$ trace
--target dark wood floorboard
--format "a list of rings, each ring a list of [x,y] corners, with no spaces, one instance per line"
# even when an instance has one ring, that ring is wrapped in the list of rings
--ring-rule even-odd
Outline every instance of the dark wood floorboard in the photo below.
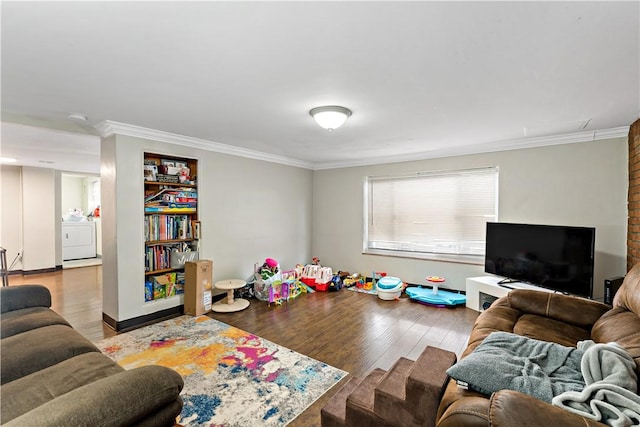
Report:
[[[383,301],[374,296],[345,290],[333,293],[319,292],[303,295],[280,306],[252,300],[249,309],[235,313],[211,313],[209,316],[346,371],[352,376],[361,378],[375,368],[389,369],[400,356],[415,360],[426,346],[433,346],[453,351],[459,356],[464,349],[470,332],[478,313],[465,307],[439,308],[423,305],[402,297],[399,301]],[[24,276],[10,276],[10,286],[28,283],[38,283],[47,286],[52,291],[53,309],[61,314],[80,332],[94,342],[117,334],[102,322],[102,293],[101,266],[63,270],[55,273]],[[320,425],[320,409],[334,391],[324,396],[289,425],[295,427]]]
[[[9,286],[24,284],[40,284],[45,286],[50,290],[52,297],[52,309],[60,314],[76,329],[91,341],[95,342],[107,337],[115,336],[116,332],[105,324],[102,320],[102,266],[97,266],[65,269],[52,273],[25,275],[9,275]]]

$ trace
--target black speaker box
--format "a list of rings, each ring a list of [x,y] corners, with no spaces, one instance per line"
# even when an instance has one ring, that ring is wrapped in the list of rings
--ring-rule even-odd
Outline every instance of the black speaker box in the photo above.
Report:
[[[624,277],[620,276],[620,277],[609,278],[604,280],[604,303],[611,305],[613,301],[615,295],[618,290],[623,283]]]
[[[492,295],[486,294],[480,291],[479,296],[479,300],[481,312],[489,308],[494,301],[498,299],[498,298]]]

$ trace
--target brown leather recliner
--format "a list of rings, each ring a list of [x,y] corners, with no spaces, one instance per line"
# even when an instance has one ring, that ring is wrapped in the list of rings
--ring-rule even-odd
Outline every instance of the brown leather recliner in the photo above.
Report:
[[[498,300],[478,317],[470,336],[468,346],[462,354],[461,359],[470,354],[491,332],[498,331],[510,332],[536,339],[553,342],[567,346],[576,346],[578,341],[590,339],[598,343],[618,342],[636,361],[636,373],[640,379],[640,264],[637,264],[626,276],[614,299],[613,307],[590,300],[558,294],[526,290],[515,290]],[[584,418],[527,395],[515,391],[501,390],[489,396],[459,388],[455,381],[451,379],[440,402],[437,417],[437,427],[462,426],[546,426],[551,425],[574,426],[602,426],[603,424]]]

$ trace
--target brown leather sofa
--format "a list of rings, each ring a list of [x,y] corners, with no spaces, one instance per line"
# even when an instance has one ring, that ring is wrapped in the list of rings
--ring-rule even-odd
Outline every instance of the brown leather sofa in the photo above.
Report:
[[[498,300],[478,317],[461,360],[472,352],[491,332],[498,331],[510,332],[536,339],[553,342],[567,346],[576,346],[577,342],[590,339],[598,343],[617,342],[634,358],[636,375],[640,378],[640,263],[627,274],[613,301],[613,307],[593,301],[559,294],[526,290],[513,290],[509,295]],[[450,379],[439,405],[437,415],[437,427],[462,426],[567,426],[602,426],[603,424],[581,417],[570,412],[519,392],[507,390],[498,391],[489,396],[459,388],[454,380]]]

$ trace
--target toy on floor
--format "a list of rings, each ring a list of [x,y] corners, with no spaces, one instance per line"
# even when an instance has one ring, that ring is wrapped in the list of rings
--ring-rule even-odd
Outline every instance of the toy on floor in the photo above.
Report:
[[[367,279],[365,276],[361,282],[356,283],[356,286],[361,289],[368,291],[376,290],[376,284],[380,279],[384,278],[387,274],[386,272],[376,272],[372,272],[371,281],[367,281]]]
[[[257,263],[254,266],[254,278],[253,282],[254,290],[254,294],[256,298],[262,301],[269,301],[270,297],[270,293],[269,289],[272,285],[282,283],[281,271],[278,262],[271,258],[267,258],[263,264],[261,265]]]
[[[445,278],[438,276],[428,276],[427,275],[426,280],[432,283],[432,293],[435,295],[439,294],[438,293],[438,283],[441,283],[445,281]]]
[[[285,302],[297,297],[303,293],[312,293],[315,291],[300,281],[303,266],[297,265],[295,269],[283,271],[280,273],[282,278],[281,283],[274,283],[269,288],[269,299],[268,297],[269,306],[273,303],[276,305],[281,305]]]
[[[386,300],[399,300],[401,293],[405,286],[401,279],[394,277],[386,277],[386,276],[379,279],[376,284],[376,288],[377,294],[379,299]]]
[[[317,273],[315,281],[315,289],[318,291],[327,291],[332,280],[333,276],[333,272],[331,267],[320,267]]]
[[[288,301],[289,297],[289,284],[284,282],[279,282],[281,283],[276,283],[272,284],[269,288],[269,297],[268,301],[270,306],[272,302],[278,305],[282,305],[283,302]]]
[[[440,307],[449,307],[467,303],[466,302],[466,296],[461,294],[448,291],[439,290],[437,284],[445,281],[444,277],[436,276],[427,276],[426,280],[432,283],[432,289],[430,289],[419,287],[411,287],[406,289],[405,292],[409,297],[411,299],[424,304],[437,306]]]
[[[358,273],[354,273],[352,274],[346,273],[346,277],[343,279],[343,283],[345,287],[349,287],[354,286],[361,287],[364,283],[364,278]]]
[[[381,279],[386,277],[388,273],[384,272],[374,272],[376,271],[372,272],[372,286],[375,287],[377,282]]]
[[[316,264],[307,264],[303,270],[302,276],[300,280],[306,285],[314,289],[316,285],[316,280],[322,267]]]
[[[328,291],[332,292],[333,291],[338,291],[342,289],[344,282],[344,281],[348,275],[348,273],[340,271],[338,271],[338,272],[334,274],[329,285]]]

